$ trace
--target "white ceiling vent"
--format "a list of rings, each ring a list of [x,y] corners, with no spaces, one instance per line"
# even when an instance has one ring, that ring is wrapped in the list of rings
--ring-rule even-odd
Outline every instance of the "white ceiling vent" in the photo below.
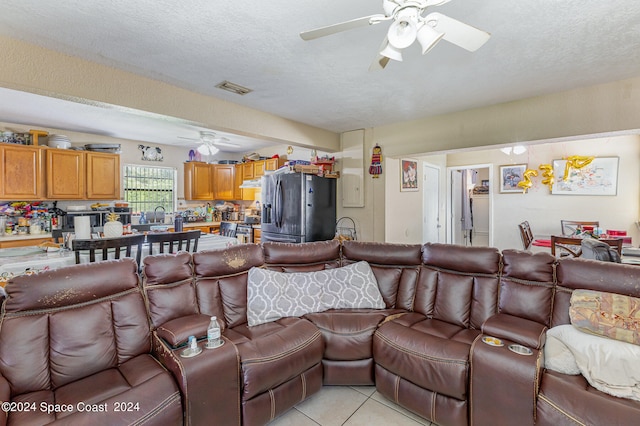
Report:
[[[248,93],[252,92],[252,90],[247,88],[228,81],[223,81],[214,87],[218,88],[240,95],[244,95]]]

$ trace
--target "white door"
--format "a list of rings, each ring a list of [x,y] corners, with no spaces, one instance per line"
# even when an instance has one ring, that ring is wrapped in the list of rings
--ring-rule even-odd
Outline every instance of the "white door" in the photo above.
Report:
[[[423,170],[423,242],[440,242],[440,182],[439,178],[440,172],[439,168],[424,163]]]

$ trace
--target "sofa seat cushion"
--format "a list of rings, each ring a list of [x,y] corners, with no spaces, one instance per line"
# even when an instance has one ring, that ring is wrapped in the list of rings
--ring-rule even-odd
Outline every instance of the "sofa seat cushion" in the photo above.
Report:
[[[273,323],[249,327],[240,331],[250,330],[250,335],[244,336],[248,340],[237,344],[241,364],[243,387],[242,400],[247,400],[261,393],[274,388],[300,374],[321,362],[324,349],[324,345],[320,331],[310,322],[304,319],[294,318],[284,318]]]
[[[379,310],[357,309],[348,309],[344,310],[330,310],[325,312],[308,314],[304,317],[312,322],[321,331],[325,344],[324,360],[343,360],[347,361],[367,359],[372,357],[372,337],[379,324],[388,316],[403,311],[388,309]]]
[[[546,369],[542,376],[537,406],[537,424],[546,425],[571,424],[600,425],[611,424],[614,419],[616,424],[625,425],[637,424],[640,413],[640,405],[637,401],[611,396],[597,390],[589,385],[582,375],[567,375]]]
[[[15,396],[12,400],[16,402],[35,403],[37,409],[32,411],[12,412],[9,419],[11,424],[45,424],[62,419],[70,424],[130,424],[147,420],[152,424],[181,424],[183,416],[180,393],[171,375],[150,355],[146,354],[135,357],[115,368],[108,369],[60,387],[55,390],[44,390]]]
[[[420,387],[461,400],[466,400],[468,391],[469,355],[471,345],[468,341],[477,331],[463,329],[440,321],[436,321],[416,313],[405,315],[382,324],[374,334],[373,345],[373,353],[376,364],[392,373],[405,379]]]

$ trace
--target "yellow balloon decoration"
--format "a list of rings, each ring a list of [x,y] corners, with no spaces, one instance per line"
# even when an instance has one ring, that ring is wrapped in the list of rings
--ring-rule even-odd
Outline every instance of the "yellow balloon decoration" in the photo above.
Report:
[[[527,192],[527,190],[531,188],[532,186],[531,176],[535,177],[539,176],[537,170],[533,169],[528,169],[524,172],[523,176],[523,180],[519,182],[518,182],[517,186],[523,188],[523,194]]]
[[[544,171],[542,175],[545,178],[542,180],[542,184],[549,186],[549,190],[552,190],[553,185],[555,181],[553,168],[552,165],[548,164],[540,164],[539,169]]]
[[[567,160],[564,173],[563,180],[568,180],[571,168],[580,169],[588,165],[592,162],[595,157],[591,156],[579,156],[571,156],[567,157]]]

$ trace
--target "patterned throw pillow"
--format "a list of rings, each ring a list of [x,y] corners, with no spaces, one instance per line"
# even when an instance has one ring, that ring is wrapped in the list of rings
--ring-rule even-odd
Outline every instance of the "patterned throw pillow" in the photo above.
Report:
[[[640,345],[640,299],[623,295],[589,290],[574,290],[571,299],[570,314],[571,324],[584,331],[622,341]]]
[[[348,308],[374,308],[381,309],[385,307],[383,299],[379,291],[376,279],[368,263],[363,261],[340,268],[311,272],[284,273],[258,268],[251,268],[248,275],[247,296],[247,325],[252,326],[277,320],[283,317],[300,317],[307,313],[320,312],[333,308],[339,309]]]
[[[317,275],[323,286],[324,291],[322,301],[326,309],[365,309],[369,308],[378,309],[386,308],[378,286],[377,281],[369,264],[365,260],[340,268],[318,271]]]

